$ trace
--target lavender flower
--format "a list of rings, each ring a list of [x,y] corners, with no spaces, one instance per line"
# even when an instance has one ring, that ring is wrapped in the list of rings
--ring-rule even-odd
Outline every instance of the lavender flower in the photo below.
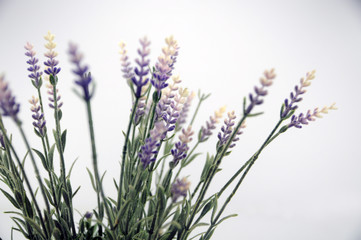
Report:
[[[145,113],[146,103],[145,104],[147,97],[145,95],[150,85],[149,82],[142,88],[141,94],[141,98],[140,96],[137,106],[137,107],[134,118],[134,124],[137,125],[140,123],[141,119]]]
[[[54,86],[50,83],[49,76],[47,76],[45,75],[44,77],[47,82],[46,87],[48,88],[47,92],[49,96],[48,98],[49,102],[50,100],[49,107],[54,109],[55,108],[54,103],[55,102],[54,95]],[[57,102],[57,106],[59,109],[63,106],[63,102],[60,102],[61,98],[61,96],[58,92],[60,91],[55,87]]]
[[[306,74],[306,78],[301,78],[300,82],[300,86],[295,85],[295,93],[291,92],[290,95],[290,101],[287,99],[285,99],[284,103],[284,107],[282,111],[281,116],[283,118],[287,117],[290,112],[291,111],[297,109],[298,106],[293,104],[301,101],[303,99],[299,96],[305,93],[307,91],[303,88],[310,86],[311,82],[309,82],[315,78],[315,70],[311,71]]]
[[[157,147],[159,146],[159,142],[161,139],[163,135],[167,130],[166,125],[165,127],[164,122],[156,122],[154,127],[150,132],[150,137],[146,139],[145,144],[141,147],[141,151],[139,154],[140,161],[142,162],[144,169],[152,162],[154,162],[156,159],[155,155],[157,154]]]
[[[185,197],[187,196],[187,192],[190,186],[190,182],[185,178],[181,179],[181,180],[178,178],[175,183],[172,184],[171,191],[172,199],[173,203],[177,201],[178,198],[182,196]]]
[[[60,72],[61,68],[55,66],[57,66],[59,62],[59,61],[54,58],[58,55],[54,50],[54,49],[56,46],[56,45],[53,41],[55,37],[54,35],[50,33],[50,30],[44,37],[45,40],[47,40],[47,42],[45,45],[45,46],[48,50],[49,51],[44,54],[44,56],[49,59],[43,63],[47,66],[47,68],[44,72],[49,75],[51,75],[55,78],[58,73]]]
[[[156,70],[153,74],[151,81],[152,84],[156,89],[159,92],[164,88],[168,86],[169,85],[165,82],[168,80],[171,75],[175,59],[178,54],[178,50],[179,48],[176,41],[173,39],[168,38],[166,39],[167,47],[163,48],[162,51],[163,55],[162,55],[158,57],[158,61],[155,66]]]
[[[149,72],[148,66],[150,61],[150,60],[145,58],[149,55],[150,51],[149,47],[150,43],[146,37],[143,37],[145,38],[139,40],[142,47],[141,49],[138,49],[138,54],[140,55],[141,59],[136,59],[136,63],[138,64],[139,68],[135,67],[134,71],[136,76],[139,78],[137,79],[134,75],[131,79],[135,86],[137,87],[135,93],[136,98],[139,98],[141,95],[141,90],[144,85],[146,85],[150,78],[146,78],[146,76]]]
[[[221,132],[218,133],[218,140],[219,138],[218,147],[219,147],[225,144],[228,140],[230,136],[233,131],[233,127],[235,124],[235,117],[236,119],[235,113],[233,110],[232,112],[228,112],[228,118],[225,119],[224,122],[225,125],[221,127]]]
[[[94,214],[88,211],[84,214],[84,217],[87,219],[91,219],[93,215]]]
[[[206,127],[201,126],[200,138],[199,136],[199,141],[202,142],[206,141],[212,134],[212,130],[216,129],[215,124],[219,122],[219,119],[221,119],[226,108],[227,107],[223,106],[217,111],[215,111],[214,116],[210,116],[210,120],[208,121],[206,121]]]
[[[298,116],[294,115],[291,117],[291,121],[290,122],[287,126],[288,126],[288,128],[294,127],[298,128],[302,128],[302,125],[309,125],[307,124],[311,121],[315,121],[316,120],[315,117],[320,118],[322,118],[322,114],[327,114],[329,110],[336,110],[335,103],[328,107],[326,106],[320,110],[317,108],[316,107],[313,111],[309,110],[305,113],[307,114],[300,113]]]
[[[89,84],[91,83],[92,79],[91,75],[88,71],[88,66],[80,64],[83,58],[82,54],[78,52],[78,49],[76,45],[72,43],[69,43],[69,50],[68,52],[70,56],[70,61],[74,64],[75,64],[76,69],[73,69],[73,73],[79,78],[74,82],[78,85],[83,88],[83,97],[85,101],[89,101],[90,100],[92,96],[89,91]]]
[[[186,157],[187,155],[187,151],[189,150],[188,143],[192,140],[191,136],[192,136],[194,132],[192,131],[191,126],[188,126],[187,130],[183,129],[182,130],[182,135],[179,136],[180,141],[175,144],[175,148],[171,150],[171,153],[173,157],[173,162],[172,160],[173,166],[176,166],[178,163],[180,161]]]
[[[181,82],[179,76],[174,76],[172,77],[173,83],[169,85],[168,86],[168,87],[162,90],[162,96],[160,100],[157,104],[156,109],[156,115],[158,120],[161,120],[163,115],[166,115],[166,113],[169,107],[172,102],[172,100],[175,96],[176,91],[178,90],[178,86]]]
[[[44,117],[43,112],[42,114],[40,110],[41,108],[39,104],[38,106],[38,98],[35,98],[34,95],[30,101],[29,99],[29,103],[33,106],[31,106],[31,110],[33,113],[32,117],[35,121],[33,123],[34,127],[38,129],[38,132],[42,137],[45,136],[45,128],[46,120],[45,122]]]
[[[195,96],[196,95],[195,92],[191,92],[188,96],[179,115],[179,117],[177,121],[178,126],[179,126],[183,125],[186,121],[191,103]]]
[[[14,121],[18,122],[18,114],[20,106],[20,104],[16,103],[15,98],[12,94],[10,89],[8,88],[8,84],[5,82],[4,77],[2,74],[0,77],[0,108],[3,116],[10,116]]]
[[[179,116],[179,112],[180,112],[188,94],[188,90],[180,88],[177,95],[175,96],[173,101],[170,103],[170,107],[167,109],[166,114],[163,114],[162,117],[166,124],[167,131],[169,132],[174,130],[175,129],[175,125]],[[163,137],[164,139],[166,136],[166,132]]]
[[[250,103],[245,112],[245,114],[249,114],[251,112],[255,105],[259,105],[263,103],[263,100],[259,98],[267,95],[267,91],[265,88],[270,86],[271,84],[272,86],[273,81],[272,81],[276,76],[274,72],[274,69],[272,69],[269,71],[266,70],[264,73],[264,77],[261,77],[260,80],[262,86],[259,89],[256,85],[255,88],[255,96],[253,96],[251,92],[249,95]]]
[[[127,55],[126,45],[124,42],[120,42],[119,44],[120,50],[119,52],[121,56],[120,61],[121,59],[121,64],[122,68],[121,71],[123,72],[123,76],[127,81],[129,86],[131,80],[134,75],[133,70],[132,72],[133,68],[130,66],[131,64]]]
[[[33,49],[33,45],[28,42],[25,46],[24,46],[27,51],[25,54],[27,56],[31,58],[26,62],[31,66],[27,69],[30,73],[27,77],[31,78],[35,87],[38,88],[41,86],[40,78],[42,74],[42,72],[38,70],[40,70],[40,66],[36,64],[40,61],[36,58],[35,57],[36,53]]]

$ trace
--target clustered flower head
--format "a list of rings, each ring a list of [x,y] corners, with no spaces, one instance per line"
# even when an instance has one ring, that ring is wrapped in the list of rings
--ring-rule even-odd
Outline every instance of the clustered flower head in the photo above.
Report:
[[[15,100],[15,96],[13,96],[11,91],[8,87],[8,83],[5,82],[4,77],[3,75],[0,75],[0,105],[1,113],[3,116],[7,116],[11,117],[14,121],[18,122],[18,115],[17,117],[20,108],[20,104],[18,104]]]
[[[177,178],[176,182],[172,184],[171,190],[172,200],[174,202],[176,202],[178,198],[182,196],[185,197],[187,196],[187,192],[190,186],[190,182],[186,179],[188,178],[183,178],[181,179]]]
[[[232,132],[233,132],[233,127],[235,124],[235,122],[236,116],[234,111],[230,112],[228,112],[228,118],[225,119],[224,122],[225,125],[221,127],[221,132],[218,133],[218,137],[219,141],[217,145],[219,147],[220,147],[225,144],[226,144],[230,137]],[[237,133],[237,135],[240,135],[242,133],[241,129],[245,127],[244,122],[243,124]],[[235,142],[239,140],[239,138],[236,138],[232,139],[232,142]],[[235,146],[235,143],[234,143],[229,146],[231,148]]]
[[[139,98],[141,95],[141,91],[142,87],[148,83],[149,79],[150,78],[146,78],[149,72],[148,66],[150,62],[150,60],[145,58],[150,54],[149,44],[150,46],[150,42],[145,36],[144,38],[139,40],[141,45],[141,49],[138,49],[138,54],[140,55],[140,59],[136,59],[136,62],[139,66],[134,68],[134,72],[136,76],[132,75],[131,79],[135,86],[137,87],[135,93],[136,98]]]
[[[188,96],[179,115],[178,121],[177,122],[178,126],[180,126],[185,123],[188,116],[189,109],[194,98],[196,94],[193,90]]]
[[[169,108],[176,94],[176,91],[179,89],[178,86],[181,82],[179,75],[175,76],[172,76],[172,80],[173,82],[167,86],[168,87],[162,90],[162,95],[160,101],[157,103],[156,110],[157,119],[163,119],[163,115],[166,115]]]
[[[194,133],[189,125],[187,129],[182,128],[182,133],[179,137],[180,142],[179,140],[175,145],[175,148],[171,150],[171,153],[173,157],[173,159],[172,161],[174,166],[176,166],[180,160],[184,159],[187,155],[187,151],[189,150],[188,144],[192,139],[191,137]]]
[[[249,97],[250,103],[245,112],[245,114],[249,114],[256,105],[259,105],[263,103],[263,100],[259,98],[267,95],[267,91],[266,88],[272,85],[273,81],[273,80],[276,76],[275,72],[274,74],[274,69],[270,69],[272,70],[267,70],[264,72],[264,76],[260,78],[261,87],[260,88],[256,86],[255,87],[255,94],[254,96],[251,92],[249,95]]]
[[[219,110],[214,112],[214,116],[210,116],[210,120],[208,121],[206,121],[206,125],[204,128],[202,125],[201,130],[199,141],[202,142],[206,141],[212,134],[212,130],[213,130],[217,127],[215,126],[219,121],[219,119],[221,119],[225,111],[226,107],[224,106],[219,109]]]
[[[164,122],[160,121],[161,122],[156,122],[154,127],[150,132],[150,137],[146,139],[145,143],[141,148],[141,152],[139,153],[139,157],[142,163],[144,168],[146,168],[150,163],[155,161],[156,160],[155,156],[157,153],[157,147],[159,146],[159,142],[162,138],[162,137],[167,130],[166,126],[165,126]]]
[[[123,72],[123,76],[127,81],[129,85],[130,83],[130,82],[133,76],[134,76],[133,69],[131,66],[131,63],[127,54],[126,46],[125,42],[120,42],[119,44],[120,50],[119,52],[121,56],[120,61],[121,59],[121,64],[122,68],[121,71]]]
[[[138,102],[137,107],[134,118],[134,124],[137,125],[139,124],[142,118],[145,113],[146,103],[147,96],[145,96],[145,94],[148,90],[149,86],[150,88],[150,84],[149,82],[143,87],[142,88],[141,93],[141,97],[140,97]]]
[[[49,102],[50,100],[49,107],[54,109],[55,108],[54,103],[55,103],[54,94],[54,86],[50,83],[49,76],[47,76],[45,75],[44,77],[47,83],[46,84],[47,90],[48,88],[47,92],[49,96],[48,98]],[[63,102],[60,102],[61,98],[61,94],[60,96],[58,88],[55,87],[56,96],[57,106],[59,109],[63,106]]]
[[[35,57],[36,53],[33,49],[33,45],[28,42],[24,47],[28,51],[24,54],[30,58],[26,63],[30,65],[27,70],[31,73],[27,76],[32,79],[35,87],[39,88],[41,84],[40,80],[42,73],[40,70],[40,66],[38,65],[37,64],[39,60]]]
[[[33,96],[32,99],[29,100],[29,103],[32,105],[30,109],[33,112],[32,117],[35,121],[33,122],[33,126],[37,129],[40,136],[45,136],[45,128],[46,120],[45,122],[44,117],[43,112],[42,114],[40,110],[41,108],[39,104],[38,106],[38,103],[39,99]]]
[[[156,70],[153,74],[151,81],[152,84],[158,92],[169,85],[166,82],[170,77],[172,74],[172,70],[178,54],[178,50],[179,48],[176,40],[174,40],[172,36],[168,38],[166,38],[166,42],[167,46],[166,47],[162,49],[162,55],[158,57],[158,61],[155,65],[155,70]]]
[[[179,112],[180,112],[187,97],[189,93],[187,89],[179,88],[178,94],[175,95],[174,99],[170,104],[170,108],[169,106],[165,114],[163,114],[162,117],[166,124],[167,129],[168,132],[172,131],[175,129],[175,125],[177,121],[179,116]],[[167,133],[162,137],[165,138],[166,134]]]
[[[70,60],[74,65],[75,63],[75,69],[73,69],[73,73],[78,77],[75,81],[76,84],[80,86],[83,90],[83,96],[86,101],[89,101],[92,96],[91,95],[89,91],[89,86],[92,80],[91,74],[88,71],[88,66],[86,65],[82,65],[81,61],[83,60],[83,54],[79,53],[77,45],[73,44],[74,43],[69,43],[69,48],[68,52],[70,56]]]
[[[55,67],[58,65],[59,61],[54,58],[58,55],[58,53],[54,51],[56,45],[53,41],[55,37],[54,35],[50,33],[50,30],[44,37],[44,39],[48,42],[44,45],[48,50],[49,51],[44,54],[46,58],[49,58],[44,63],[47,67],[44,72],[49,75],[51,75],[55,78],[58,73],[59,73],[61,69],[60,67]]]
[[[290,122],[287,126],[288,126],[288,128],[294,127],[298,128],[302,128],[302,125],[309,125],[307,124],[311,121],[315,121],[317,117],[318,118],[322,118],[323,117],[322,114],[327,114],[329,110],[336,110],[335,103],[328,107],[326,106],[321,109],[315,108],[313,111],[309,110],[304,114],[305,113],[300,113],[298,116],[294,115],[291,117],[291,121]]]
[[[281,117],[283,118],[287,117],[291,110],[296,110],[298,106],[294,104],[299,102],[303,99],[299,96],[306,92],[306,87],[310,86],[311,82],[315,77],[315,70],[312,71],[306,74],[306,78],[301,78],[300,82],[300,86],[295,85],[295,90],[294,94],[292,91],[290,94],[290,101],[289,99],[285,99],[284,103],[284,107],[281,113]]]

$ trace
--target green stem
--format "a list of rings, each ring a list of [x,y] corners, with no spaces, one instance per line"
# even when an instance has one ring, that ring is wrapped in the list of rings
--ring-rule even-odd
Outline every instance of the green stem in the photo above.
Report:
[[[125,164],[127,149],[129,138],[129,136],[132,124],[136,110],[139,100],[139,98],[137,97],[134,102],[128,125],[127,132],[125,138],[125,142],[123,148],[122,156],[121,171],[119,184],[118,189],[118,190],[117,209],[119,210],[121,206],[122,202],[122,196],[123,180],[124,174]]]
[[[240,179],[237,184],[234,188],[232,192],[228,197],[214,220],[213,220],[206,233],[205,236],[206,238],[210,233],[210,232],[214,226],[217,222],[223,212],[235,194],[249,171],[263,150],[274,138],[272,138],[274,134],[282,122],[284,120],[281,118],[269,135],[260,148],[242,167],[241,170],[248,162],[248,166],[247,168]],[[279,134],[274,135],[278,137]]]
[[[190,152],[184,160],[181,161],[185,163],[187,162],[187,161],[191,156],[195,150],[198,146],[200,142],[198,140],[197,142],[191,150]],[[183,164],[181,164],[173,180],[173,184],[175,182],[178,177],[180,173],[183,168]]]
[[[113,230],[113,221],[112,217],[110,213],[109,206],[103,190],[102,183],[99,174],[98,166],[97,161],[97,155],[95,142],[95,138],[93,124],[92,114],[90,100],[86,101],[87,108],[89,127],[91,141],[92,155],[94,172],[96,180],[97,181],[101,196],[104,203],[105,208],[109,223],[111,229]]]
[[[18,120],[17,124],[17,128],[18,127],[24,142],[25,142],[25,144],[29,153],[35,172],[36,177],[38,181],[46,206],[48,213],[50,213],[50,208],[46,193],[45,192],[45,188],[38,168],[34,157],[32,151],[32,150],[26,137],[20,122]]]
[[[198,114],[198,112],[200,108],[200,106],[203,101],[203,96],[200,98],[195,111],[192,117],[191,121],[189,125],[190,125],[192,126],[197,114]]]
[[[43,217],[37,201],[35,197],[34,193],[31,186],[24,168],[18,156],[9,139],[7,135],[2,121],[1,116],[0,117],[0,127],[4,137],[7,145],[10,146],[11,151],[12,151],[19,166],[25,181],[30,193],[32,200],[34,204],[40,220],[40,222],[44,231],[45,237],[47,240],[49,236],[47,229],[45,225]]]

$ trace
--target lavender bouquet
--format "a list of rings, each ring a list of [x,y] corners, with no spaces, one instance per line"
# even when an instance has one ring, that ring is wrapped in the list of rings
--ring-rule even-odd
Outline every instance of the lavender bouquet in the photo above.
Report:
[[[208,190],[224,159],[230,155],[245,127],[246,119],[262,115],[256,109],[262,104],[276,76],[274,69],[266,70],[252,93],[243,99],[243,110],[239,117],[234,111],[229,111],[217,134],[218,140],[216,146],[209,146],[209,151],[205,156],[195,152],[199,145],[206,143],[213,134],[225,111],[224,107],[219,108],[198,130],[191,127],[202,104],[210,95],[198,93],[198,101],[194,113],[190,112],[196,93],[181,86],[180,77],[174,74],[179,48],[177,41],[172,37],[166,38],[166,44],[153,67],[150,63],[150,41],[146,38],[140,39],[140,46],[134,67],[129,60],[125,44],[120,42],[121,69],[131,91],[132,105],[128,125],[125,129],[119,175],[113,179],[116,198],[108,197],[103,188],[103,174],[99,172],[91,105],[94,94],[94,81],[87,65],[83,64],[83,56],[75,44],[69,44],[68,54],[74,66],[75,82],[79,90],[75,93],[84,101],[87,113],[90,136],[93,170],[88,172],[95,192],[97,205],[92,211],[76,215],[76,195],[79,190],[73,188],[71,180],[71,170],[73,166],[66,166],[64,154],[66,147],[67,130],[62,129],[62,102],[58,87],[60,69],[53,35],[49,32],[45,37],[46,61],[41,65],[30,42],[25,45],[29,75],[37,96],[30,99],[34,131],[41,143],[42,149],[32,148],[18,115],[20,107],[8,86],[4,76],[0,76],[0,175],[2,183],[1,193],[11,202],[15,209],[8,212],[15,224],[10,232],[19,231],[26,239],[87,239],[162,240],[211,239],[216,227],[225,220],[237,214],[224,216],[224,211],[250,170],[265,148],[275,139],[290,129],[300,128],[331,110],[336,109],[334,104],[328,107],[318,108],[302,113],[296,113],[298,105],[315,76],[315,71],[308,72],[280,106],[279,120],[259,148],[234,174],[220,190],[210,193]],[[6,121],[3,117],[13,121],[19,130],[27,150],[25,156],[20,156],[13,143],[11,135],[6,129]],[[199,182],[190,187],[190,183],[185,176],[186,168],[195,160],[204,162],[203,170],[199,172]],[[26,158],[30,158],[38,185],[33,187],[27,173],[29,166],[25,167]],[[52,116],[45,116],[44,108],[48,106],[52,110],[55,129],[47,129],[47,122]],[[48,103],[44,101],[44,82],[48,96]],[[234,181],[235,183],[228,196],[223,196]]]

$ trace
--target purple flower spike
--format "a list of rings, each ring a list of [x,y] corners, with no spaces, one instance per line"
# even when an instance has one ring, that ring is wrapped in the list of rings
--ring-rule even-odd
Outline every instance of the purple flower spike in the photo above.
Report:
[[[54,50],[56,46],[56,45],[53,41],[55,37],[54,35],[49,32],[48,32],[46,36],[44,36],[44,39],[48,41],[47,42],[45,45],[45,46],[48,50],[49,51],[44,54],[48,60],[44,62],[44,65],[48,67],[47,68],[44,72],[48,75],[52,75],[55,78],[58,73],[60,72],[61,68],[55,66],[57,66],[59,62],[59,61],[54,58],[58,55]]]
[[[88,66],[80,64],[83,58],[82,54],[78,52],[78,48],[75,44],[69,43],[69,50],[68,52],[70,56],[70,60],[74,65],[75,63],[75,69],[73,69],[73,73],[78,77],[75,81],[75,83],[81,87],[82,87],[84,96],[84,100],[89,101],[92,97],[89,91],[89,84],[91,83],[92,79],[91,75],[88,71]]]
[[[221,132],[218,133],[218,137],[219,141],[217,145],[219,147],[225,144],[228,140],[230,136],[233,131],[233,127],[235,124],[235,117],[236,119],[235,112],[233,111],[228,113],[228,118],[225,119],[224,122],[225,125],[221,127]]]
[[[255,96],[251,93],[250,92],[249,97],[250,103],[245,112],[245,114],[249,114],[256,105],[259,105],[263,103],[263,100],[259,98],[267,95],[267,91],[265,88],[270,86],[273,82],[273,80],[276,76],[274,72],[274,69],[272,69],[269,71],[266,70],[264,73],[264,77],[260,78],[261,86],[260,88],[256,86],[255,87]]]
[[[40,66],[36,64],[40,61],[36,58],[35,57],[36,53],[33,49],[33,45],[28,42],[24,47],[28,51],[24,54],[30,58],[27,62],[30,66],[27,70],[31,73],[27,76],[32,79],[35,86],[38,88],[40,87],[40,78],[42,74],[42,72],[38,70],[40,70]]]
[[[0,108],[3,116],[10,116],[14,121],[18,122],[18,118],[17,115],[19,111],[20,105],[21,104],[16,103],[15,98],[16,97],[12,95],[10,88],[9,90],[8,85],[4,80],[4,76],[2,74],[0,77]]]
[[[307,124],[311,121],[315,121],[317,117],[318,118],[322,118],[322,114],[327,114],[329,110],[336,110],[335,103],[328,107],[324,107],[320,110],[317,108],[316,107],[313,111],[309,110],[305,113],[307,114],[300,113],[298,116],[294,115],[291,117],[291,121],[290,122],[287,126],[288,126],[288,128],[294,127],[298,128],[302,128],[302,125],[309,125]]]
[[[168,37],[170,38],[166,38],[167,47],[166,47],[162,49],[163,55],[162,55],[158,57],[158,61],[155,66],[156,70],[153,74],[153,76],[151,82],[152,84],[157,90],[159,92],[164,88],[168,86],[166,82],[170,77],[172,74],[172,69],[173,71],[175,61],[178,54],[178,50],[179,48],[176,41],[172,38],[174,37]]]
[[[187,196],[187,192],[190,186],[190,182],[185,178],[181,179],[180,181],[179,177],[173,185],[172,183],[171,191],[172,199],[173,203],[177,201],[178,198],[182,196],[182,197],[186,197]]]
[[[157,120],[162,120],[162,116],[168,114],[166,113],[172,102],[176,94],[177,89],[178,91],[178,86],[181,82],[179,76],[174,76],[172,77],[173,83],[169,85],[168,86],[168,87],[162,91],[162,96],[160,100],[157,104],[156,111]]]
[[[175,167],[178,163],[180,161],[186,157],[187,155],[187,151],[189,150],[188,143],[192,140],[191,136],[192,136],[194,132],[192,130],[190,125],[187,129],[188,130],[182,129],[182,135],[179,136],[180,141],[175,144],[175,148],[171,150],[171,153],[173,157],[173,164]]]
[[[149,79],[150,78],[146,78],[146,75],[148,75],[149,71],[148,67],[150,60],[145,58],[150,54],[150,49],[148,48],[150,44],[150,42],[145,36],[144,38],[139,40],[142,47],[141,49],[138,49],[138,54],[140,55],[140,59],[136,59],[136,63],[138,64],[138,67],[135,67],[134,72],[137,77],[133,76],[131,79],[135,86],[137,87],[135,93],[136,98],[140,98],[141,94],[142,87],[148,83]]]
[[[301,78],[300,82],[300,86],[295,85],[295,90],[294,94],[292,91],[290,94],[290,101],[289,99],[285,99],[284,104],[284,108],[281,114],[282,119],[283,118],[287,117],[292,110],[296,110],[298,106],[294,104],[299,102],[303,99],[299,96],[305,93],[307,91],[303,88],[310,86],[311,82],[309,82],[315,78],[315,71],[311,71],[306,74],[306,78]]]
[[[158,147],[160,143],[159,142],[164,134],[167,130],[166,125],[165,127],[164,122],[156,122],[154,127],[150,132],[150,137],[146,139],[145,143],[141,148],[141,152],[139,153],[139,157],[143,165],[144,169],[152,162],[156,160],[155,156],[157,153],[157,147]]]
[[[33,113],[32,117],[35,121],[33,122],[33,126],[37,129],[39,133],[42,137],[45,136],[45,127],[46,121],[44,120],[44,116],[41,112],[40,110],[41,108],[39,104],[38,106],[38,99],[33,96],[31,100],[29,100],[29,102],[32,106],[31,105],[31,110]]]
[[[201,126],[201,132],[200,136],[199,141],[202,142],[206,141],[212,134],[212,129],[213,131],[216,127],[215,124],[219,122],[219,119],[221,119],[226,108],[223,105],[217,112],[216,110],[213,117],[211,116],[209,121],[206,122],[206,127]]]
[[[120,61],[121,59],[121,64],[122,68],[121,70],[123,73],[123,77],[128,81],[128,85],[129,84],[131,80],[134,75],[133,70],[132,72],[133,68],[131,66],[131,62],[130,62],[128,57],[127,54],[126,45],[124,42],[120,42],[119,44],[120,50],[119,52],[121,56]]]
[[[180,115],[177,121],[178,126],[180,126],[184,124],[185,123],[188,116],[189,109],[191,105],[192,101],[196,95],[195,92],[191,92],[187,98],[185,103],[184,104],[181,113],[180,111]]]
[[[46,87],[48,88],[47,92],[49,96],[48,98],[49,102],[50,100],[49,107],[54,109],[55,108],[54,103],[55,102],[54,95],[54,86],[50,83],[49,78],[49,76],[45,75],[44,77],[47,82]],[[61,95],[57,93],[60,91],[56,88],[57,104],[58,104],[57,106],[60,110],[61,106],[62,108],[63,102],[60,102],[61,99]]]

